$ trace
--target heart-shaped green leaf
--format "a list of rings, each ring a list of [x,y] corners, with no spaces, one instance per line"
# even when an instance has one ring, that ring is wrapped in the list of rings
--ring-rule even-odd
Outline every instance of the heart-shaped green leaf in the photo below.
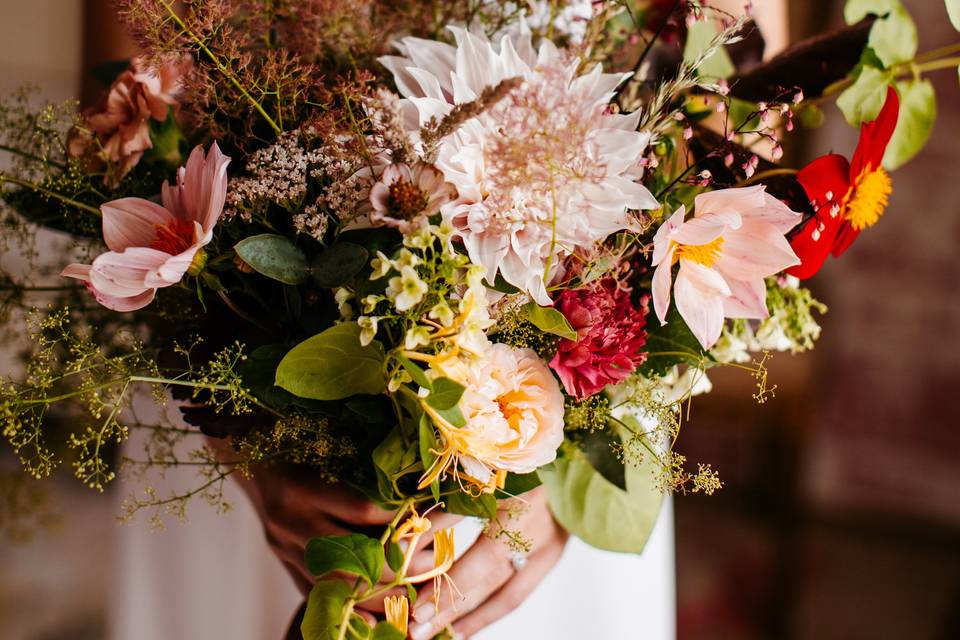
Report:
[[[255,271],[265,276],[287,284],[294,285],[302,283],[306,278],[308,271],[307,259],[301,250],[290,240],[283,236],[275,234],[262,234],[246,238],[235,245],[234,249],[239,257]]]

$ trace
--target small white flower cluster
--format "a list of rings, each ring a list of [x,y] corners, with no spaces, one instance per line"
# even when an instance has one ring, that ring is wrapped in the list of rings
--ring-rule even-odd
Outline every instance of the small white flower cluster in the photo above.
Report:
[[[314,204],[316,215],[323,216],[325,211],[325,219],[333,218],[343,225],[350,222],[361,213],[361,208],[368,200],[371,181],[368,175],[362,171],[358,155],[346,148],[348,141],[343,139],[337,143],[326,147],[310,172],[310,177],[323,185]],[[308,232],[298,226],[298,231]],[[356,142],[352,137],[349,142]]]
[[[483,268],[469,263],[468,259],[454,250],[451,241],[453,229],[449,224],[431,225],[403,238],[404,247],[392,258],[381,252],[371,261],[371,281],[389,277],[384,293],[367,295],[358,301],[362,314],[356,320],[361,329],[361,343],[368,344],[374,340],[381,323],[385,321],[397,322],[402,326],[404,350],[415,351],[441,339],[456,345],[462,352],[477,353],[486,348],[488,342],[485,331],[494,323],[489,317]],[[336,293],[344,319],[350,319],[353,309],[348,303],[353,294],[342,289]],[[396,385],[403,384],[404,380],[395,380]]]
[[[720,338],[709,353],[719,362],[741,364],[753,361],[752,353],[771,351],[798,353],[811,349],[820,335],[821,329],[812,314],[812,309],[822,313],[826,311],[826,307],[814,299],[808,290],[799,287],[799,281],[790,275],[768,283],[768,307],[771,314],[754,326],[744,319],[726,323]]]
[[[312,204],[305,207],[302,212],[295,214],[292,219],[293,224],[298,233],[309,235],[321,242],[328,228],[328,216],[321,212],[317,204]]]
[[[271,203],[293,210],[300,206],[307,192],[308,173],[311,166],[319,164],[324,156],[320,150],[308,150],[302,146],[301,132],[285,132],[273,145],[257,151],[250,156],[246,168],[250,175],[233,181],[228,196],[228,207],[225,212],[228,216],[238,215],[245,221],[252,219],[252,215],[263,210]]]

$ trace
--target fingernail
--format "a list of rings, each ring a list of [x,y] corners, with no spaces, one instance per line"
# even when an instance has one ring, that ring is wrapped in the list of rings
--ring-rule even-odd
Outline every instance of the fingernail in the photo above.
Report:
[[[415,609],[412,617],[419,623],[427,623],[435,617],[436,609],[433,604],[427,604]]]
[[[411,633],[412,640],[429,640],[432,636],[432,626],[428,623],[423,623],[412,628]]]

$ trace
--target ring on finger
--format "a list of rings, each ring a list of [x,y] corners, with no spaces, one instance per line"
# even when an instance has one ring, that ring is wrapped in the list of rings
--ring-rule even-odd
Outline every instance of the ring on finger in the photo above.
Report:
[[[518,572],[525,568],[528,562],[528,554],[520,551],[511,551],[509,558],[514,571]]]

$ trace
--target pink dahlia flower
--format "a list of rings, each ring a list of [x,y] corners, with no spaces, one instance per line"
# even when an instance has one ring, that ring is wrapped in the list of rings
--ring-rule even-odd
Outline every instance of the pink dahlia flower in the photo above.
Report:
[[[86,153],[95,137],[99,142],[98,157],[113,166],[114,172],[108,177],[118,181],[137,164],[146,150],[152,148],[149,125],[150,119],[162,122],[167,118],[169,108],[179,109],[176,97],[182,86],[182,79],[188,69],[189,57],[168,62],[157,68],[146,67],[141,60],[134,58],[129,69],[120,74],[111,86],[105,100],[98,106],[87,110],[84,115],[89,132],[74,136],[70,143],[70,155],[80,156]]]
[[[550,366],[559,376],[568,394],[578,399],[593,395],[608,385],[618,383],[633,373],[648,355],[643,350],[647,335],[644,329],[647,310],[646,299],[637,309],[631,302],[629,289],[622,288],[614,278],[606,278],[586,288],[564,291],[556,300],[556,307],[567,319],[579,335],[576,341],[562,339]]]
[[[91,265],[71,264],[60,275],[85,281],[99,303],[116,311],[130,311],[146,307],[153,299],[157,289],[178,283],[190,270],[199,270],[206,258],[202,248],[212,240],[213,229],[223,209],[227,188],[227,166],[230,161],[214,143],[207,155],[200,146],[191,153],[186,166],[179,169],[176,185],[164,184],[162,191],[162,206],[148,200],[132,197],[111,201],[101,206],[104,240],[109,250],[96,258]]]
[[[764,279],[801,262],[784,235],[800,221],[800,215],[766,192],[764,185],[713,191],[695,196],[695,215],[687,220],[682,206],[659,228],[654,238],[652,294],[655,311],[661,322],[665,321],[671,298],[672,266],[680,262],[673,289],[678,311],[704,349],[712,347],[721,335],[724,318],[762,319],[768,317]]]
[[[576,250],[590,248],[614,232],[635,227],[635,210],[658,208],[657,199],[641,184],[643,156],[652,135],[638,130],[641,112],[626,115],[610,112],[609,106],[616,89],[631,74],[606,74],[595,64],[584,73],[582,60],[569,58],[547,39],[534,50],[529,29],[495,43],[462,28],[450,27],[457,45],[409,37],[398,43],[403,56],[386,56],[379,59],[391,72],[401,95],[400,108],[408,135],[419,146],[421,127],[433,119],[441,120],[458,106],[475,100],[504,80],[515,78],[519,84],[497,103],[463,123],[437,143],[436,166],[456,189],[459,197],[440,208],[444,219],[452,224],[472,262],[484,266],[489,283],[499,276],[545,306],[552,303],[546,286],[558,275],[564,259]]]

